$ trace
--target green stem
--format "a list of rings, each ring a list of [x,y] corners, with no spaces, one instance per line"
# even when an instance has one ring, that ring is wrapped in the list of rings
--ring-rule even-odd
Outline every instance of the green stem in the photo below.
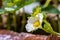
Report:
[[[26,21],[25,16],[25,12],[23,7],[23,15],[22,24],[20,32],[23,32]]]
[[[10,30],[11,26],[11,13],[8,13],[7,22],[7,30]]]
[[[54,32],[52,32],[53,35],[60,36],[60,33]]]
[[[60,34],[60,21],[59,14],[57,15],[58,19],[58,30]]]
[[[25,19],[25,11],[23,7],[23,20],[22,20],[22,26],[21,26],[21,29],[20,32],[23,32],[24,30],[26,19]],[[23,5],[25,5],[24,3]],[[24,2],[25,3],[25,2]]]
[[[13,20],[14,26],[14,31],[16,31],[16,25],[17,27],[16,22],[16,14],[14,12],[13,16]]]
[[[51,0],[46,0],[45,5],[44,3],[43,8],[46,8],[49,4]]]

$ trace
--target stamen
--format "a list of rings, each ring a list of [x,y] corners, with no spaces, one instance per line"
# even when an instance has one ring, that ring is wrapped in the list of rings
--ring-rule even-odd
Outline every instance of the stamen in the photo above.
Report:
[[[39,26],[40,24],[39,20],[37,20],[33,25],[35,28]]]

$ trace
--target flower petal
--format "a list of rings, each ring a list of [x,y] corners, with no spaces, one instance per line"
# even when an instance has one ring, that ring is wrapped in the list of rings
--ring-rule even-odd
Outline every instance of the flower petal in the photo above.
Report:
[[[42,23],[43,19],[43,15],[44,14],[40,13],[37,15],[35,16],[38,17],[40,22]]]
[[[32,32],[30,31],[34,30],[34,28],[32,24],[28,23],[28,25],[27,23],[25,27],[27,32]]]
[[[25,27],[26,27],[27,32],[29,32],[39,29],[37,28],[42,28],[41,25],[42,27],[43,15],[44,14],[38,13],[36,16],[32,17],[29,18]],[[35,26],[36,26],[36,27],[35,28]]]
[[[28,19],[28,23],[33,23],[40,18],[36,17],[31,17]]]

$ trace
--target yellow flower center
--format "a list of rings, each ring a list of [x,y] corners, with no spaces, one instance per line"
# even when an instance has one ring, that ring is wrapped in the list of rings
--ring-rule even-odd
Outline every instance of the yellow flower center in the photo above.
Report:
[[[34,23],[33,24],[33,25],[35,28],[39,26],[40,24],[39,20],[38,20]]]

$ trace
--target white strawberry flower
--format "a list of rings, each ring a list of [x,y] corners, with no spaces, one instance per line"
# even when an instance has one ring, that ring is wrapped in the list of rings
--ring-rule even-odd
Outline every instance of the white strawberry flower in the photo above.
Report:
[[[42,13],[38,13],[37,15],[33,17],[33,16],[29,18],[25,27],[27,31],[28,32],[29,32],[39,29],[37,28],[42,28],[42,27],[43,15]]]

